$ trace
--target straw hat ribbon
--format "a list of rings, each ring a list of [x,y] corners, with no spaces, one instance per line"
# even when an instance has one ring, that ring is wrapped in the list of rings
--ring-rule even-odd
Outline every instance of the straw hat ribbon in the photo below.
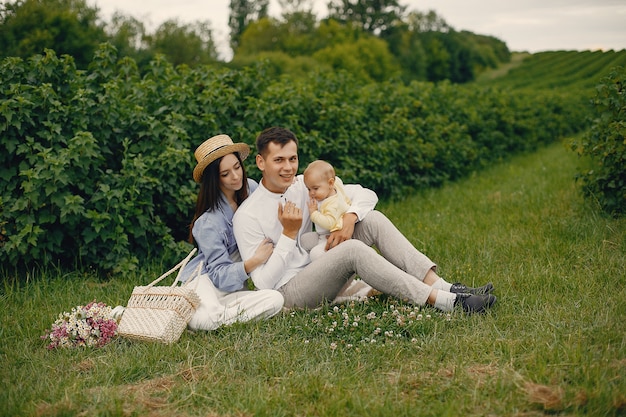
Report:
[[[197,148],[194,154],[197,161],[197,164],[193,171],[193,177],[196,182],[201,183],[203,172],[208,165],[215,160],[228,154],[237,152],[242,160],[249,156],[250,148],[246,143],[233,143],[232,139],[227,135],[221,134],[208,139]]]

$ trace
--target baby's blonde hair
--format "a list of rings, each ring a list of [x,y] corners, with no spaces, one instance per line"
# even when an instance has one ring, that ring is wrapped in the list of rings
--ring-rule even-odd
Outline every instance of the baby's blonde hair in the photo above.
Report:
[[[329,180],[327,179],[335,178],[335,171],[333,167],[330,163],[322,160],[315,160],[308,165],[303,174],[306,175],[316,174],[321,175],[324,180]]]

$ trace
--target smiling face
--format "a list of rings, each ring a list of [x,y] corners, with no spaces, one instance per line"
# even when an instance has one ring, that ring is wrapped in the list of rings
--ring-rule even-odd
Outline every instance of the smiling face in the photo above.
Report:
[[[262,182],[266,189],[274,193],[284,193],[293,182],[298,169],[297,143],[291,141],[282,146],[273,142],[269,143],[266,150],[263,155],[257,155],[256,160],[257,166],[263,175]]]
[[[241,164],[235,154],[228,154],[222,158],[219,164],[219,178],[220,182],[219,186],[221,191],[226,195],[234,195],[234,193],[242,188],[243,184],[243,169]]]

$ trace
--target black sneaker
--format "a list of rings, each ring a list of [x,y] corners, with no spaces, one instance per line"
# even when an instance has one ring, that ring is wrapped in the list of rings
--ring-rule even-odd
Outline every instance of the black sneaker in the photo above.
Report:
[[[458,293],[454,302],[455,306],[460,304],[464,310],[469,314],[474,313],[483,313],[486,309],[491,307],[495,303],[497,299],[495,295],[489,294],[483,294],[475,295],[467,293]]]
[[[494,289],[493,284],[490,282],[485,285],[480,287],[472,288],[473,287],[468,287],[461,283],[453,283],[450,289],[449,292],[457,294],[462,293],[470,294],[475,295],[486,294],[490,294]]]

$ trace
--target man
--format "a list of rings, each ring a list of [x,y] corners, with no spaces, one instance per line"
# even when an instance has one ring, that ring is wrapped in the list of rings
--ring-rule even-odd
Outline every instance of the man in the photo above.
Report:
[[[343,218],[343,228],[329,235],[326,254],[312,261],[302,246],[301,235],[312,230],[307,203],[308,192],[301,175],[297,177],[298,163],[298,140],[294,133],[280,126],[265,129],[258,137],[256,163],[263,176],[258,188],[238,209],[233,219],[235,237],[243,260],[250,258],[258,246],[268,237],[273,241],[275,248],[269,259],[251,273],[252,282],[260,289],[276,289],[284,295],[285,307],[316,307],[326,300],[333,300],[354,274],[358,274],[363,281],[379,291],[419,305],[429,304],[443,311],[450,311],[459,304],[468,313],[483,312],[496,302],[491,283],[475,289],[461,284],[449,284],[435,273],[436,265],[410,243],[384,215],[374,209],[378,199],[374,192],[358,185],[348,184],[343,187],[352,204]],[[372,249],[372,244],[377,247],[381,254]]]

